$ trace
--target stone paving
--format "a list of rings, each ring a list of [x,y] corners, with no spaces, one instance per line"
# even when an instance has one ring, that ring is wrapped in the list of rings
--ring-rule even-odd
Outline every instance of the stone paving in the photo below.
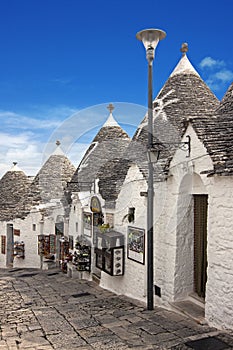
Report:
[[[143,305],[126,297],[116,295],[101,288],[94,282],[68,278],[65,274],[57,270],[50,270],[46,271],[13,269],[13,270],[0,270],[0,350],[14,350],[18,349],[33,350],[71,350],[75,349],[86,350],[96,349],[107,350],[119,350],[136,349],[141,350],[164,349],[178,350],[193,349],[204,350],[233,349],[233,332],[224,332],[205,325],[200,325],[186,317],[158,307],[151,311],[147,311]],[[202,345],[201,339],[206,344],[210,339],[213,345]],[[200,342],[195,346],[197,340]]]

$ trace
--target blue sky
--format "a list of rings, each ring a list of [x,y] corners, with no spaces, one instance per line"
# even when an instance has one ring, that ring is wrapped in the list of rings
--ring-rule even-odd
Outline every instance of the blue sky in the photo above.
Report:
[[[137,31],[150,27],[164,29],[168,35],[157,47],[154,65],[154,98],[162,87],[181,57],[180,49],[182,42],[188,42],[189,48],[188,57],[196,69],[218,98],[222,98],[233,79],[233,64],[232,31],[233,4],[232,0],[212,1],[206,0],[189,2],[185,1],[129,0],[92,0],[86,1],[72,0],[0,0],[0,43],[1,47],[0,64],[0,176],[10,168],[13,161],[18,161],[18,165],[29,175],[35,175],[43,161],[43,154],[48,144],[54,140],[72,115],[77,112],[77,117],[73,119],[72,132],[77,128],[77,139],[84,135],[78,145],[74,146],[74,138],[67,154],[77,166],[81,156],[91,138],[109,115],[106,107],[109,102],[121,102],[115,110],[114,115],[118,122],[136,127],[143,117],[143,112],[147,104],[147,66],[144,49],[141,44],[135,37]],[[139,113],[133,113],[135,106],[143,106],[138,108]],[[86,120],[84,124],[78,122],[85,115]],[[95,112],[82,114],[82,110]]]

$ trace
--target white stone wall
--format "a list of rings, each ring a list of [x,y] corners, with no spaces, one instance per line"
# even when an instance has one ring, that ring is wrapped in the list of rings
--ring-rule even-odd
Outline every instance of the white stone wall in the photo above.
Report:
[[[16,229],[20,229],[20,236],[14,236],[14,241],[23,241],[25,245],[25,258],[23,259],[15,257],[13,266],[15,267],[40,268],[40,257],[38,254],[38,238],[37,238],[40,233],[39,220],[41,219],[41,215],[38,213],[34,213],[27,216],[25,220],[18,219],[13,221],[13,227]],[[33,231],[33,224],[36,224],[36,231]]]
[[[176,208],[176,194],[171,189],[171,180],[169,179],[168,181],[155,184],[154,188],[155,190],[155,214],[154,237],[154,254],[155,258],[154,271],[154,284],[161,289],[161,298],[155,295],[155,304],[166,304],[173,299],[175,255],[176,247],[176,216],[175,212]]]
[[[25,246],[25,255],[24,259],[15,257],[14,256],[13,267],[26,268],[41,268],[41,259],[39,254],[38,256],[38,235],[42,234],[40,223],[42,217],[39,209],[34,208],[27,216],[24,220],[16,219],[9,223],[13,224],[13,229],[20,229],[20,236],[14,235],[14,241],[23,241]],[[55,234],[55,225],[57,216],[64,215],[64,211],[62,207],[58,206],[52,210],[50,217],[44,216],[43,234],[47,235],[51,234]],[[0,267],[6,267],[6,255],[2,255],[0,251]],[[7,235],[6,228],[6,223],[0,223],[2,229],[1,233]],[[36,226],[36,231],[33,230],[33,224],[37,225]]]
[[[1,243],[1,238],[0,236],[0,263],[0,268],[5,268],[6,266],[6,254],[2,254],[1,251],[2,248]],[[7,234],[6,227],[6,223],[4,222],[0,222],[0,235],[1,236],[3,236],[2,235],[6,237],[6,232]]]
[[[215,177],[211,179],[212,184],[211,189],[211,194],[209,204],[208,244],[208,268],[207,272],[208,276],[207,284],[206,307],[206,319],[214,326],[233,329],[233,226],[232,222],[233,204],[233,176],[227,177]]]
[[[194,243],[193,236],[194,238],[193,203],[193,199],[192,195],[197,194],[209,194],[210,185],[209,180],[205,175],[201,174],[204,170],[209,170],[213,168],[212,162],[205,148],[197,136],[191,125],[190,124],[183,138],[183,141],[187,141],[186,135],[189,135],[191,139],[191,150],[190,157],[187,157],[187,152],[180,149],[177,151],[170,165],[170,181],[169,192],[176,194],[177,199],[175,211],[174,213],[177,221],[175,229],[176,231],[176,253],[174,275],[174,285],[173,298],[174,300],[185,299],[194,290],[193,272],[194,268],[193,263]]]
[[[127,230],[128,226],[131,226],[144,229],[146,228],[146,208],[147,198],[140,196],[140,192],[147,192],[147,185],[142,175],[137,166],[132,166],[129,170],[116,204],[116,208],[114,216],[115,218],[115,222],[114,229],[119,232],[123,233],[125,237],[125,272],[124,276],[118,276],[114,277],[109,275],[104,272],[101,273],[101,287],[111,290],[118,294],[122,294],[144,301],[146,300],[146,253],[145,256],[145,265],[134,261],[127,258]],[[135,207],[135,221],[130,223],[124,218],[130,207]],[[145,242],[145,248],[146,246],[146,240]]]
[[[83,227],[82,216],[83,210],[77,194],[75,194],[74,196],[73,194],[72,203],[70,208],[69,221],[69,235],[72,235],[74,238],[74,245],[77,238],[77,237],[81,235],[83,231]]]
[[[38,219],[36,214],[29,216],[24,220],[17,219],[9,223],[13,224],[14,229],[20,230],[20,236],[14,235],[14,242],[19,241],[24,242],[25,246],[25,255],[24,259],[20,258],[14,257],[13,263],[13,267],[19,267],[24,268],[22,267],[39,268],[40,266],[40,259],[38,255],[37,248],[38,246],[37,241],[37,237],[39,234],[39,230]],[[0,254],[0,268],[6,268],[7,246],[6,249],[6,254]],[[1,233],[7,236],[7,223],[1,221]],[[32,224],[36,224],[36,231],[33,231]]]

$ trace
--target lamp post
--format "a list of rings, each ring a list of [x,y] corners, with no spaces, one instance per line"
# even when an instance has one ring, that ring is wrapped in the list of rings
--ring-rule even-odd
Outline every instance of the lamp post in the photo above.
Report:
[[[148,143],[147,147],[148,159],[148,186],[147,209],[147,309],[152,311],[154,307],[153,288],[153,277],[154,273],[153,268],[153,201],[154,197],[153,174],[153,164],[151,159],[153,146],[153,105],[152,72],[154,56],[155,49],[159,41],[165,38],[166,34],[164,31],[156,29],[146,29],[141,31],[136,34],[136,38],[141,41],[145,47],[146,51],[146,56],[148,63]]]
[[[43,269],[43,262],[44,246],[44,219],[43,216],[39,223],[40,227],[40,268]]]

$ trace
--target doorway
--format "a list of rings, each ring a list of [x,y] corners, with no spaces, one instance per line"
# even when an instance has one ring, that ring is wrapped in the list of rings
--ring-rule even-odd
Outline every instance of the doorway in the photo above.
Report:
[[[206,290],[207,274],[207,223],[208,201],[208,196],[203,194],[193,195],[194,201],[194,291],[199,297],[204,299]]]
[[[7,248],[6,265],[8,267],[13,267],[14,255],[14,248],[13,250],[14,242],[13,225],[11,224],[7,224]]]

